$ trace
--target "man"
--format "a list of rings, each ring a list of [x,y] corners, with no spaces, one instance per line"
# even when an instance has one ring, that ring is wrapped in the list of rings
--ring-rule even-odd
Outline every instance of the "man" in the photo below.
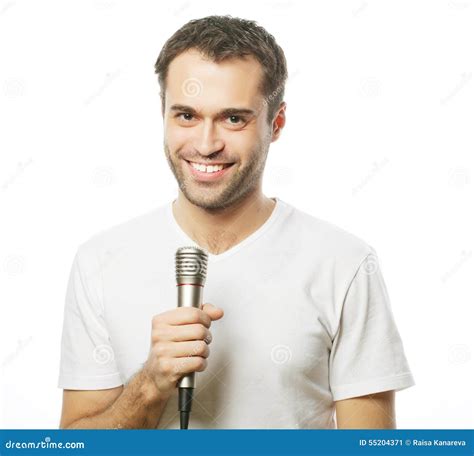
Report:
[[[64,391],[61,424],[62,428],[179,428],[176,382],[185,374],[199,371],[189,428],[334,428],[336,411],[337,428],[395,428],[394,393],[414,384],[405,356],[374,249],[360,239],[328,223],[301,212],[278,198],[269,198],[262,193],[262,177],[270,143],[278,139],[285,125],[284,83],[287,77],[285,55],[272,36],[252,21],[214,16],[188,22],[166,42],[155,65],[161,88],[165,154],[180,187],[176,201],[94,236],[79,247],[71,272],[65,306],[59,385]],[[178,246],[197,245],[210,253],[203,309],[176,308],[174,254]],[[295,150],[290,159],[305,161]]]

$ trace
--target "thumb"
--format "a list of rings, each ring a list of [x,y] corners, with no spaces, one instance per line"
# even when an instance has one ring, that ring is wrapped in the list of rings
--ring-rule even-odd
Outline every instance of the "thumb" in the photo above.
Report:
[[[223,317],[224,313],[223,309],[217,307],[212,304],[208,303],[206,303],[202,305],[202,310],[207,314],[208,314],[212,321],[217,320],[218,320]]]

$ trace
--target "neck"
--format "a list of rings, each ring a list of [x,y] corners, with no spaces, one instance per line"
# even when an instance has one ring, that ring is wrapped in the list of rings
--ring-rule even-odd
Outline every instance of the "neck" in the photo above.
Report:
[[[275,205],[275,201],[267,197],[259,189],[233,205],[219,211],[210,211],[195,205],[188,200],[180,190],[178,196],[173,205],[173,214],[177,222],[186,234],[198,244],[212,254],[220,254],[237,244],[254,232],[266,221],[271,214]]]

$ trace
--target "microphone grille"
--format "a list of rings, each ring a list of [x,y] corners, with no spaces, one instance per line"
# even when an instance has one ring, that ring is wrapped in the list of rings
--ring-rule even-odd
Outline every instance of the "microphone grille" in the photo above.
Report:
[[[206,280],[208,255],[205,251],[197,247],[190,246],[179,248],[176,252],[175,258],[176,272],[176,279],[178,283],[181,283],[183,279],[189,282],[196,283],[204,286],[205,278]]]

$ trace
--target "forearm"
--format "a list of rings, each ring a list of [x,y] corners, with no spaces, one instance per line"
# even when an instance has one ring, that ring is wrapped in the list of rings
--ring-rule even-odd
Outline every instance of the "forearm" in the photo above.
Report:
[[[81,418],[68,425],[65,429],[154,429],[158,424],[169,396],[164,397],[157,389],[144,370],[139,370],[124,387],[123,391],[113,404],[98,414]]]
[[[393,390],[342,400],[336,402],[336,416],[338,429],[396,429],[395,402],[395,393]]]

